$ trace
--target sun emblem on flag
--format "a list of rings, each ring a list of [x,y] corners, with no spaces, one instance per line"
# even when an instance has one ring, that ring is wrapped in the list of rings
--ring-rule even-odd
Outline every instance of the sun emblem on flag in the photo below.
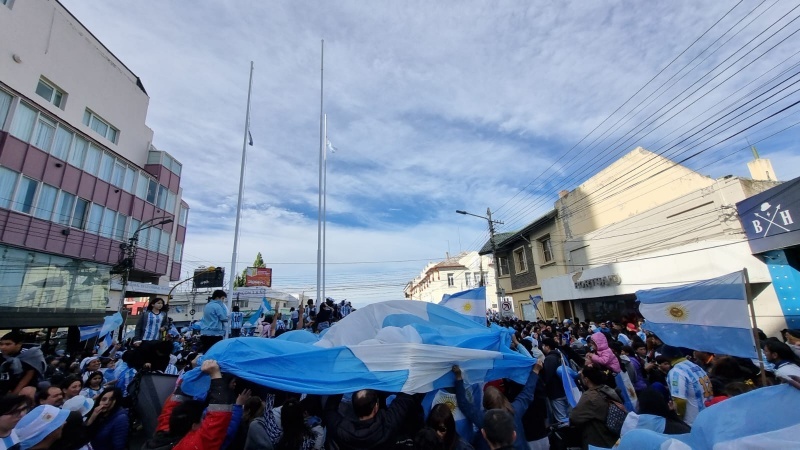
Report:
[[[443,402],[450,410],[452,414],[456,409],[456,405],[454,401],[448,399]]]
[[[675,304],[667,306],[667,312],[674,320],[679,321],[684,321],[688,319],[688,310],[682,305],[678,304]]]
[[[462,308],[464,311],[468,313],[469,312],[472,310],[472,303],[468,302],[466,304],[465,302]]]

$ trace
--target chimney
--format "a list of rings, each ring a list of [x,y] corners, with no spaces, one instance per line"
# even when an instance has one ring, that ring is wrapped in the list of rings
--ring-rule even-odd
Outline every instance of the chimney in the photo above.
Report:
[[[569,191],[565,190],[561,190],[559,193],[559,198],[564,198],[569,195]]]

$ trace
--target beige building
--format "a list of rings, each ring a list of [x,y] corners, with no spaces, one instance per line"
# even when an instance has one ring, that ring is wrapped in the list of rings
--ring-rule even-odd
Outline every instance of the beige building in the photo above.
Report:
[[[561,240],[566,271],[563,275],[546,279],[541,283],[545,303],[572,303],[574,314],[582,320],[604,320],[636,315],[635,291],[681,284],[717,277],[747,268],[753,288],[755,310],[760,327],[770,335],[786,326],[766,264],[751,254],[736,212],[736,202],[776,185],[768,159],[751,166],[760,169],[752,176],[758,180],[730,177],[715,179],[700,174],[641,148],[637,148],[571,192],[563,193],[556,205],[565,232]]]
[[[482,281],[486,287],[487,295],[487,308],[491,306],[493,295],[495,291],[494,268],[491,257],[481,256],[475,251],[470,252],[463,252],[455,256],[449,256],[442,261],[429,263],[415,279],[407,283],[404,289],[404,297],[408,299],[437,303],[441,301],[444,294],[451,294],[481,286]]]

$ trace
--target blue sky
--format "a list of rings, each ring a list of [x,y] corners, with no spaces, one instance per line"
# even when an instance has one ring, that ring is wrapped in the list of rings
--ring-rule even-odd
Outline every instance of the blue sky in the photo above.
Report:
[[[249,148],[239,262],[240,271],[260,251],[274,271],[274,288],[313,295],[316,273],[320,71],[320,39],[325,39],[325,111],[328,115],[328,137],[339,150],[328,157],[328,262],[328,295],[363,305],[373,301],[402,298],[402,287],[430,261],[481,246],[486,238],[486,221],[454,214],[458,208],[482,215],[491,206],[506,231],[521,227],[551,208],[559,190],[571,190],[612,161],[639,145],[678,159],[705,148],[799,99],[792,86],[761,105],[786,97],[739,124],[671,147],[669,143],[746,93],[800,61],[792,4],[730,0],[710,2],[554,1],[377,1],[93,2],[62,0],[64,5],[140,77],[151,98],[147,123],[155,132],[154,145],[182,161],[184,198],[192,207],[184,260],[184,272],[201,265],[230,266],[249,63],[255,61],[251,130],[256,145]],[[762,156],[771,158],[781,180],[800,176],[800,152],[794,150],[795,128],[767,137],[800,120],[800,108],[793,107],[691,159],[687,165],[710,176],[747,175],[746,162],[752,157],[744,137],[757,144]],[[787,27],[761,46],[755,45],[787,23]]]

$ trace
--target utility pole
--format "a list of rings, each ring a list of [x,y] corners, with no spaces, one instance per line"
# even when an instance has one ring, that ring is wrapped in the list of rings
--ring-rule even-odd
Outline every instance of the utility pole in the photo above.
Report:
[[[487,208],[487,215],[486,217],[474,214],[461,210],[457,210],[456,213],[464,215],[468,215],[487,220],[490,234],[490,243],[492,251],[495,269],[494,272],[494,276],[496,288],[496,292],[498,307],[501,303],[503,292],[499,284],[499,264],[497,254],[497,250],[495,238],[495,230],[494,225],[497,224],[503,225],[502,221],[493,220],[490,208]]]

